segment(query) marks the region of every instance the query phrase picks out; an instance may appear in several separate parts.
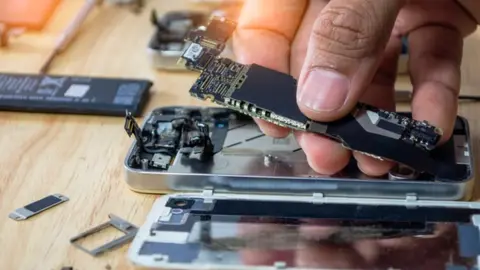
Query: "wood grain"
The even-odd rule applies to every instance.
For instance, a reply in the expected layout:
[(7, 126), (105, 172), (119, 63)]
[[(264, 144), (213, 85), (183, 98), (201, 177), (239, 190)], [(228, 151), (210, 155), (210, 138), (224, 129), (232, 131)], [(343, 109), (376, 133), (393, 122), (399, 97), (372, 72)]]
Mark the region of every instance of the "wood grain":
[[(134, 269), (126, 258), (126, 247), (95, 259), (69, 245), (69, 239), (83, 231), (106, 221), (110, 212), (141, 226), (156, 196), (139, 194), (130, 191), (124, 181), (123, 160), (131, 141), (124, 133), (122, 118), (52, 115), (0, 112), (0, 269), (37, 269), (41, 270), (60, 269), (64, 266), (73, 266), (76, 270), (119, 269)], [(189, 7), (201, 9), (185, 0), (169, 1), (151, 0), (143, 15), (135, 15), (128, 9), (106, 5), (93, 12), (69, 49), (55, 60), (50, 70), (53, 74), (72, 74), (102, 76), (120, 76), (152, 79), (155, 83), (154, 94), (147, 111), (159, 106), (178, 104), (187, 105), (202, 103), (189, 97), (187, 91), (194, 79), (193, 74), (160, 72), (151, 68), (146, 52), (146, 46), (153, 30), (149, 22), (149, 10), (154, 7), (161, 12)], [(0, 50), (0, 71), (19, 72), (36, 72), (50, 52), (58, 35), (68, 24), (82, 4), (82, 0), (69, 0), (62, 3), (53, 19), (42, 33), (25, 35), (13, 40), (9, 48)], [(43, 214), (22, 222), (16, 222), (7, 218), (10, 211), (51, 193), (61, 193), (69, 197), (70, 201)], [(467, 39), (463, 79), (465, 92), (480, 94), (477, 88), (480, 83), (478, 73), (480, 62), (480, 33)], [(475, 142), (479, 143), (480, 123), (478, 103), (461, 106), (460, 113), (470, 121)], [(408, 87), (408, 80), (401, 79), (398, 87)]]

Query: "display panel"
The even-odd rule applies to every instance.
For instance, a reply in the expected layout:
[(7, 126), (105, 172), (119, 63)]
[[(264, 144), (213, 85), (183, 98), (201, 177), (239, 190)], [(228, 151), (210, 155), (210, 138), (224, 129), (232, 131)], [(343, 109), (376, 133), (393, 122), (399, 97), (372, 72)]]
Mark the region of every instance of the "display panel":
[(164, 207), (155, 209), (157, 216), (150, 216), (150, 223), (145, 224), (134, 248), (138, 259), (151, 260), (153, 267), (188, 265), (194, 264), (199, 269), (207, 265), (218, 267), (264, 267), (330, 269), (476, 269), (477, 257), (480, 253), (480, 237), (478, 229), (472, 220), (480, 213), (480, 209), (456, 207), (428, 206), (414, 207), (398, 205), (322, 204), (302, 202), (291, 202), (227, 199), (209, 201), (201, 198), (173, 198), (163, 203)]

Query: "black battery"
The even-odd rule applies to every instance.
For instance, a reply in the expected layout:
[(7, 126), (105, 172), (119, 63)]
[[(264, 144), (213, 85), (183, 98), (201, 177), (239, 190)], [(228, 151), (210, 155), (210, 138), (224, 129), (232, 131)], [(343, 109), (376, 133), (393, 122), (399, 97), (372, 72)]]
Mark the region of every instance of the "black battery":
[(32, 112), (67, 114), (102, 115), (109, 116), (125, 116), (126, 110), (135, 116), (140, 116), (149, 96), (149, 92), (154, 82), (147, 80), (137, 79), (70, 76), (0, 73), (0, 110), (7, 111)]

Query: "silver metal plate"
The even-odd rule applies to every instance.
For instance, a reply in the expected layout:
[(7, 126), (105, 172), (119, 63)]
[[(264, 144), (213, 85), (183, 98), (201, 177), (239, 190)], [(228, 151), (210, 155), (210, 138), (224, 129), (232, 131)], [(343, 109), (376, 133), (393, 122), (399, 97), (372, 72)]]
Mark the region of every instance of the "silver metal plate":
[[(136, 226), (110, 213), (109, 217), (109, 221), (97, 226), (82, 233), (70, 239), (70, 243), (77, 248), (93, 256), (97, 256), (117, 248), (130, 241), (134, 238), (138, 230)], [(88, 249), (78, 243), (79, 240), (87, 238), (108, 228), (112, 227), (124, 233), (124, 235), (119, 238), (113, 240), (98, 247), (92, 249)]]
[(15, 210), (9, 214), (9, 218), (18, 221), (25, 220), (43, 212), (58, 205), (68, 201), (69, 198), (61, 194), (52, 194), (22, 207)]
[[(434, 178), (416, 174), (399, 175), (398, 171), (393, 175), (381, 177), (373, 177), (363, 174), (355, 164), (348, 166), (338, 174), (332, 176), (317, 174), (308, 164), (307, 159), (293, 135), (283, 139), (276, 139), (263, 135), (255, 123), (232, 120), (229, 125), (229, 129), (223, 145), (223, 150), (214, 156), (210, 162), (201, 162), (197, 159), (190, 159), (179, 156), (175, 158), (167, 171), (160, 171), (135, 169), (128, 166), (128, 161), (133, 149), (131, 149), (125, 161), (127, 176), (126, 181), (132, 189), (139, 192), (154, 193), (193, 191), (200, 191), (209, 186), (213, 187), (218, 191), (239, 193), (243, 192), (273, 194), (290, 194), (294, 196), (309, 196), (313, 193), (322, 194), (326, 196), (344, 196), (382, 198), (405, 198), (413, 195), (420, 199), (445, 200), (464, 200), (470, 198), (473, 184), (474, 167), (471, 144), (468, 136), (455, 135), (455, 158), (459, 164), (468, 164), (471, 168), (471, 174), (463, 181), (458, 182), (438, 181)], [(417, 177), (412, 180), (411, 176)]]
[[(218, 194), (214, 192), (207, 196), (196, 194), (170, 194), (158, 199), (131, 245), (128, 254), (129, 260), (137, 266), (153, 269), (240, 269), (244, 270), (271, 269), (431, 269), (439, 270), (478, 269), (480, 250), (480, 203), (432, 201), (420, 201), (342, 198), (293, 198), (289, 196), (263, 196), (232, 194)], [(297, 206), (295, 213), (279, 218), (279, 213), (291, 211)], [(261, 204), (263, 209), (243, 207), (241, 205)], [(391, 211), (394, 215), (378, 214), (376, 208), (380, 213)], [(261, 215), (262, 211), (271, 213), (268, 217)], [(383, 220), (374, 220), (374, 215)], [(439, 213), (449, 214), (444, 216)]]

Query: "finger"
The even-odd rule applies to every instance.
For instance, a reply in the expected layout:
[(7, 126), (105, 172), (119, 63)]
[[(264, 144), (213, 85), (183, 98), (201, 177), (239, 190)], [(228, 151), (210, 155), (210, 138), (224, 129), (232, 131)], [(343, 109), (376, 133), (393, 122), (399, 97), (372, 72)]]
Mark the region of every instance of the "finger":
[(255, 117), (255, 121), (262, 132), (267, 135), (274, 138), (283, 138), (289, 135), (290, 131), (289, 129), (279, 126), (261, 119), (256, 119)]
[(389, 172), (394, 165), (394, 163), (390, 161), (381, 160), (373, 158), (374, 157), (367, 156), (362, 153), (354, 152), (353, 154), (355, 158), (357, 161), (357, 165), (360, 171), (369, 176), (382, 176)]
[[(334, 174), (344, 168), (349, 162), (351, 155), (345, 148), (339, 147), (338, 143), (321, 136), (301, 133), (297, 133), (296, 136), (306, 155), (310, 167), (318, 173), (328, 175)], [(329, 1), (326, 0), (321, 0), (317, 1), (310, 1), (307, 10), (304, 15), (302, 22), (297, 32), (294, 40), (292, 44), (292, 50), (290, 58), (290, 72), (294, 77), (298, 78), (300, 71), (305, 59), (307, 52), (308, 41), (313, 28), (313, 25), (318, 15)]]
[(306, 60), (301, 72), (297, 94), (298, 103), (301, 109), (306, 115), (315, 120), (322, 121), (334, 120), (348, 113), (354, 106), (370, 83), (381, 60), (381, 56), (388, 41), (399, 11), (406, 0), (332, 0), (324, 8), (316, 20), (309, 43)]
[[(401, 50), (401, 39), (397, 36), (391, 36), (387, 46), (380, 65), (372, 81), (371, 85), (361, 97), (362, 102), (390, 111), (395, 111), (394, 86), (396, 81), (398, 60)], [(353, 153), (358, 162), (359, 169), (364, 173), (371, 176), (381, 176), (387, 173), (393, 167), (394, 163), (390, 161), (384, 161), (373, 158), (357, 152)]]
[(296, 132), (296, 137), (299, 144), (305, 153), (309, 166), (318, 173), (325, 175), (332, 175), (343, 169), (349, 163), (351, 156), (351, 152), (339, 144), (331, 140), (316, 134), (301, 132)]
[(416, 29), (409, 34), (409, 68), (413, 86), (413, 92), (412, 109), (413, 117), (418, 120), (425, 120), (443, 130), (442, 142), (447, 141), (452, 133), (457, 113), (458, 104), (457, 102), (460, 89), (460, 70), (463, 46), (463, 39), (461, 34), (458, 30), (441, 26), (427, 26)]
[(300, 25), (291, 46), (290, 65), (290, 73), (293, 77), (298, 78), (299, 76), (306, 57), (308, 46), (308, 42), (313, 29), (314, 24), (316, 19), (324, 7), (328, 4), (328, 0), (318, 0), (316, 1), (309, 1), (309, 5), (303, 17), (302, 23)]
[[(361, 101), (390, 111), (395, 111), (394, 94), (394, 85), (396, 77), (396, 70), (398, 58), (401, 48), (401, 40), (396, 37), (392, 37), (389, 42), (381, 61), (380, 67), (376, 73), (369, 88), (361, 97)], [(317, 172), (323, 174), (331, 175), (343, 169), (348, 163), (350, 159), (350, 153), (338, 143), (321, 136), (310, 134), (299, 134), (298, 137), (300, 146), (304, 149), (309, 165)], [(382, 161), (354, 151), (354, 155), (358, 162), (358, 166), (361, 171), (367, 175), (374, 176), (380, 176), (385, 174), (394, 166), (393, 162), (387, 161)]]
[(426, 25), (441, 25), (453, 28), (458, 29), (462, 35), (464, 37), (474, 32), (477, 28), (477, 24), (461, 6), (456, 1), (448, 0), (437, 0), (433, 1), (429, 0), (417, 0), (415, 1), (411, 1), (401, 10), (396, 22), (395, 27), (399, 35), (406, 35), (416, 29)]
[[(372, 85), (362, 97), (361, 101), (389, 110), (395, 110), (393, 90), (396, 77), (396, 69), (398, 57), (401, 47), (401, 41), (397, 38), (391, 38), (378, 72), (374, 77)], [(290, 72), (295, 77), (299, 76), (301, 68), (305, 60), (307, 49), (308, 39), (312, 31), (314, 22), (318, 15), (329, 1), (310, 1), (310, 3), (292, 45)], [(378, 160), (359, 153), (354, 153), (361, 171), (367, 175), (378, 176), (383, 175), (389, 171), (394, 164), (391, 162)], [(343, 168), (339, 165), (342, 165), (349, 160), (345, 158), (333, 168), (328, 162), (324, 162), (325, 158), (322, 154), (318, 154), (313, 151), (313, 155), (320, 156), (317, 158), (310, 158), (312, 166), (321, 172), (327, 172), (332, 173)], [(317, 135), (318, 140), (323, 140), (320, 144), (337, 144), (329, 139)], [(343, 152), (343, 149), (334, 146), (330, 147)], [(348, 156), (342, 152), (340, 156)], [(312, 141), (311, 144), (318, 144)], [(307, 153), (312, 153), (312, 151), (307, 151)]]
[[(306, 5), (306, 0), (247, 0), (244, 4), (241, 14), (239, 18), (238, 26), (233, 38), (233, 46), (236, 59), (241, 63), (248, 64), (255, 63), (276, 70), (286, 73), (289, 73), (289, 63), (290, 45), (300, 21)], [(266, 134), (275, 137), (284, 137), (288, 135), (289, 130), (260, 120), (256, 120), (262, 131)]]

